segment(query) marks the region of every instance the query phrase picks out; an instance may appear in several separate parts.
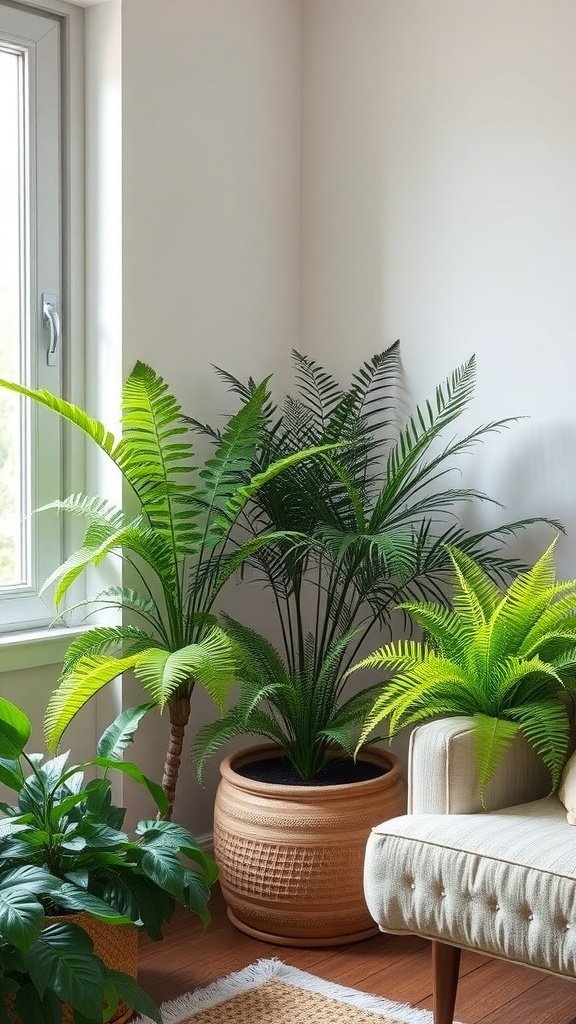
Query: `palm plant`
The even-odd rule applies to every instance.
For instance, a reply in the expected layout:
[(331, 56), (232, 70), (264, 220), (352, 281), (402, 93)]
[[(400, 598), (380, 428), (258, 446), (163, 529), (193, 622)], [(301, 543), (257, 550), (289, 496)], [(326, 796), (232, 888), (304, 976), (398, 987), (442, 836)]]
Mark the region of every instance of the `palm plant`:
[[(316, 446), (344, 439), (349, 443), (325, 458), (307, 462), (265, 482), (238, 518), (249, 539), (268, 531), (276, 536), (270, 544), (251, 553), (249, 561), (274, 601), (281, 638), (281, 654), (253, 631), (227, 620), (226, 629), (243, 650), (244, 690), (239, 702), (222, 719), (202, 729), (195, 742), (195, 754), (200, 763), (231, 735), (256, 732), (279, 744), (305, 780), (322, 768), (333, 745), (353, 753), (360, 723), (374, 703), (376, 692), (372, 686), (351, 697), (345, 694), (346, 672), (374, 627), (390, 632), (392, 614), (399, 603), (417, 599), (444, 601), (444, 589), (451, 565), (446, 545), (455, 545), (479, 562), (495, 579), (505, 579), (522, 566), (502, 548), (502, 542), (538, 519), (523, 519), (474, 533), (458, 521), (465, 504), (492, 501), (485, 493), (449, 482), (461, 458), (489, 435), (509, 427), (513, 419), (494, 420), (447, 441), (442, 438), (469, 406), (475, 387), (475, 361), (473, 357), (436, 388), (434, 398), (418, 407), (401, 427), (401, 366), (398, 342), (360, 366), (347, 389), (314, 360), (294, 352), (298, 395), (287, 397), (280, 412), (269, 404), (264, 410), (265, 428), (246, 477), (262, 473), (303, 446)], [(221, 369), (218, 374), (246, 402), (257, 387), (252, 379), (244, 383)], [(193, 426), (219, 446), (222, 434), (211, 426), (192, 421)], [(285, 531), (295, 531), (306, 542), (292, 547), (284, 538)]]
[[(138, 362), (124, 383), (122, 405), (122, 436), (117, 440), (104, 424), (77, 407), (43, 390), (35, 390), (1, 379), (0, 386), (35, 400), (80, 429), (115, 463), (139, 508), (133, 517), (99, 496), (75, 494), (46, 507), (80, 516), (87, 524), (82, 544), (47, 580), (42, 590), (55, 585), (54, 600), (58, 608), (72, 585), (88, 568), (115, 554), (120, 555), (139, 579), (139, 590), (125, 585), (104, 588), (95, 598), (74, 605), (129, 612), (134, 621), (94, 626), (71, 643), (66, 655), (59, 684), (48, 705), (45, 726), (48, 748), (55, 749), (69, 723), (91, 698), (122, 673), (132, 669), (160, 708), (169, 707), (170, 735), (162, 782), (168, 798), (167, 817), (171, 815), (194, 685), (200, 683), (220, 707), (235, 676), (235, 655), (230, 640), (217, 624), (213, 607), (224, 585), (248, 557), (264, 545), (281, 539), (277, 531), (264, 529), (243, 542), (234, 544), (232, 527), (259, 489), (281, 472), (326, 449), (325, 445), (295, 452), (267, 465), (265, 471), (252, 473), (270, 401), (266, 380), (254, 386), (238, 412), (227, 420), (212, 455), (199, 470), (194, 465), (194, 451), (181, 407), (163, 379), (145, 364)], [(285, 532), (282, 538), (288, 549), (298, 538)]]
[(434, 602), (408, 602), (402, 608), (426, 633), (427, 642), (403, 640), (383, 646), (351, 669), (372, 668), (394, 673), (392, 679), (380, 684), (380, 692), (367, 716), (360, 739), (361, 744), (377, 724), (388, 719), (390, 737), (401, 728), (436, 716), (455, 715), (473, 716), (481, 798), (508, 748), (518, 734), (522, 734), (550, 771), (552, 787), (556, 788), (566, 759), (569, 737), (569, 716), (566, 695), (576, 693), (576, 580), (556, 583), (553, 543), (529, 571), (519, 573), (507, 590), (496, 585), (481, 568), (478, 563), (454, 548), (447, 551), (454, 571), (454, 595), (451, 609)]

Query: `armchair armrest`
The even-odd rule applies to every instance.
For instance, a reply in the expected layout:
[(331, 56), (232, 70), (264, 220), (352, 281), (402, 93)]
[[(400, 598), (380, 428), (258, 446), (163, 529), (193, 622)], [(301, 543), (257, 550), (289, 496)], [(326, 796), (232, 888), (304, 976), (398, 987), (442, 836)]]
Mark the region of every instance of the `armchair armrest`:
[[(427, 723), (414, 729), (410, 740), (408, 778), (408, 813), (452, 814), (475, 813), (483, 811), (479, 794), (473, 736), (473, 719), (464, 717), (456, 717)], [(532, 801), (547, 795), (550, 789), (549, 772), (523, 738), (519, 737), (511, 745), (499, 770), (487, 789), (485, 801), (487, 809), (494, 810)]]

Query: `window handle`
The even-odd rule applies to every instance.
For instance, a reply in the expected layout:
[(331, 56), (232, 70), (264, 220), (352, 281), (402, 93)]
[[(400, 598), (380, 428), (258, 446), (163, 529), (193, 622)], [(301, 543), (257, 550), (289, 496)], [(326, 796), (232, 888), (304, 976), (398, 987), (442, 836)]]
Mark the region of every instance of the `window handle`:
[(55, 366), (58, 364), (58, 356), (61, 339), (61, 325), (60, 314), (58, 308), (58, 299), (57, 295), (49, 293), (42, 293), (42, 318), (43, 326), (48, 328), (50, 332), (50, 340), (47, 353), (47, 366)]

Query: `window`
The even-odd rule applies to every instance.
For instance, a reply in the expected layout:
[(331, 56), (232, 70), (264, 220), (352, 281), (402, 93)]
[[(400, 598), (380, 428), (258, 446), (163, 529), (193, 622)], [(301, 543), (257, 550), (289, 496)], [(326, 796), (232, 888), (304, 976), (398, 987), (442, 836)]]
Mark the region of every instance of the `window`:
[[(59, 393), (62, 385), (61, 316), (62, 276), (61, 19), (0, 3), (0, 247), (0, 376)], [(0, 392), (0, 630), (10, 630), (45, 625), (52, 617), (49, 601), (37, 597), (42, 581), (62, 557), (61, 526), (54, 515), (32, 515), (34, 509), (62, 494), (62, 441), (59, 420), (6, 392)]]

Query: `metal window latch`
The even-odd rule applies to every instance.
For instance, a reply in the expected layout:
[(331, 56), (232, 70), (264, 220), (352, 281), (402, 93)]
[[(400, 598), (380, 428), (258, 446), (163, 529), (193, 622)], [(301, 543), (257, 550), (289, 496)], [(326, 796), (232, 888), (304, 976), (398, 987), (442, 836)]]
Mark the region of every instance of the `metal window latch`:
[(61, 339), (61, 325), (60, 314), (58, 308), (58, 299), (57, 295), (49, 293), (42, 293), (42, 320), (43, 326), (49, 329), (50, 335), (50, 340), (47, 352), (47, 365), (52, 366), (58, 365), (58, 358)]

